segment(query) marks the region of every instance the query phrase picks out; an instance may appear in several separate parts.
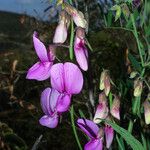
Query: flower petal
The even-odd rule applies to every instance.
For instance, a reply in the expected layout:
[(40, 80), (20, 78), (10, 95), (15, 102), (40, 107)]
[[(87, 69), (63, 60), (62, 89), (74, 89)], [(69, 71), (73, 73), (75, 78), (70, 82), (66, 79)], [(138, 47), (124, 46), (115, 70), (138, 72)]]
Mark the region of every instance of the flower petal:
[(99, 128), (93, 121), (85, 119), (78, 119), (77, 122), (78, 125), (85, 134), (86, 134), (91, 138), (96, 138), (98, 134), (99, 130)]
[(87, 71), (88, 69), (88, 59), (87, 61), (88, 57), (88, 53), (86, 48), (85, 45), (84, 46), (81, 42), (80, 44), (80, 39), (78, 38), (75, 39), (74, 48), (75, 56), (78, 63), (82, 70)]
[(76, 65), (72, 63), (66, 62), (64, 65), (64, 75), (65, 85), (65, 89), (68, 94), (78, 94), (81, 90), (83, 86), (83, 76), (80, 70)]
[(47, 52), (46, 48), (43, 43), (39, 40), (37, 36), (37, 32), (34, 32), (33, 37), (33, 41), (35, 50), (39, 58), (42, 62), (49, 61), (47, 54)]
[(84, 146), (84, 150), (102, 150), (103, 148), (103, 146), (102, 139), (94, 139), (90, 141)]
[(51, 74), (51, 85), (52, 87), (60, 92), (64, 92), (65, 87), (64, 86), (64, 81), (63, 76), (64, 78), (64, 72), (63, 74), (64, 70), (63, 72), (64, 68), (63, 70), (63, 64), (62, 63), (58, 63), (54, 65), (53, 65), (51, 69), (50, 76)]
[(50, 77), (50, 73), (51, 67), (53, 63), (49, 62), (42, 63), (38, 62), (32, 66), (28, 71), (26, 78), (29, 79), (34, 79), (40, 81), (41, 81), (45, 80)]
[(66, 41), (67, 37), (67, 30), (66, 26), (63, 21), (61, 22), (60, 23), (57, 27), (55, 31), (55, 34), (53, 39), (53, 43), (64, 43)]
[(56, 110), (57, 105), (59, 98), (61, 94), (62, 93), (60, 93), (56, 90), (55, 89), (51, 89), (51, 92), (49, 96), (49, 100), (50, 106), (49, 107), (51, 108), (52, 112), (55, 112)]
[(70, 105), (71, 99), (70, 100), (71, 96), (64, 94), (66, 95), (62, 94), (59, 98), (58, 102), (57, 103), (57, 112), (64, 112), (68, 110)]
[(45, 126), (49, 128), (55, 128), (58, 124), (58, 115), (55, 115), (52, 117), (45, 115), (39, 120), (39, 123), (43, 126)]
[(112, 127), (107, 125), (104, 130), (105, 130), (106, 143), (106, 147), (109, 149), (113, 141), (114, 135), (114, 131)]
[(47, 115), (53, 114), (52, 113), (52, 111), (50, 107), (50, 100), (51, 88), (47, 88), (42, 92), (41, 97), (41, 105), (43, 112)]

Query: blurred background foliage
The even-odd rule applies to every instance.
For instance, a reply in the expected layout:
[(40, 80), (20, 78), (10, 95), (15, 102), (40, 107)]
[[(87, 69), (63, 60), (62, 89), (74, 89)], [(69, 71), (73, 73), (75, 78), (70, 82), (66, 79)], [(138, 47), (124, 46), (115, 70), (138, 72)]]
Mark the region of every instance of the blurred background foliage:
[[(37, 60), (33, 47), (32, 38), (33, 31), (38, 31), (40, 35), (40, 39), (47, 44), (51, 44), (57, 22), (60, 9), (55, 7), (56, 1), (49, 1), (45, 0), (46, 5), (41, 11), (47, 15), (46, 19), (42, 20), (41, 16), (38, 15), (38, 10), (36, 10), (36, 17), (29, 16), (26, 14), (20, 14), (2, 11), (0, 11), (0, 149), (5, 150), (24, 150), (28, 149), (37, 150), (35, 149), (45, 150), (49, 149), (54, 150), (74, 150), (78, 149), (72, 131), (69, 113), (63, 114), (63, 119), (57, 129), (48, 129), (39, 125), (38, 120), (42, 113), (40, 106), (40, 94), (42, 90), (50, 84), (48, 80), (44, 82), (30, 81), (25, 79), (28, 68)], [(133, 14), (138, 32), (141, 46), (143, 50), (143, 56), (146, 61), (147, 66), (145, 79), (150, 83), (150, 55), (150, 2), (147, 0), (140, 1), (140, 5), (138, 7), (130, 3), (130, 1), (125, 2), (120, 0), (116, 1), (108, 0), (74, 0), (74, 6), (83, 12), (89, 24), (87, 38), (92, 46), (93, 52), (89, 50), (90, 58), (90, 72), (84, 73), (85, 79), (84, 89), (81, 94), (73, 97), (73, 103), (77, 114), (79, 114), (78, 110), (82, 109), (86, 116), (90, 116), (87, 110), (88, 108), (88, 98), (89, 81), (91, 79), (95, 102), (98, 100), (99, 90), (98, 91), (100, 72), (104, 69), (110, 70), (112, 80), (113, 80), (118, 87), (118, 89), (128, 93), (128, 97), (124, 96), (121, 100), (128, 105), (123, 106), (123, 111), (128, 110), (123, 122), (120, 123), (122, 127), (127, 128), (127, 122), (132, 118), (129, 106), (131, 105), (131, 90), (128, 89), (132, 86), (131, 81), (126, 79), (129, 75), (130, 69), (135, 67), (140, 70), (139, 59), (138, 46), (136, 38), (134, 34), (132, 20), (127, 16), (131, 13)], [(63, 62), (69, 59), (69, 52), (64, 48), (57, 48), (57, 57)], [(142, 120), (137, 119), (137, 123), (142, 122), (142, 126), (137, 124), (138, 129), (142, 130), (145, 134), (146, 139), (149, 139), (150, 129), (144, 124)], [(116, 4), (121, 7), (123, 13), (119, 13), (116, 19), (116, 9), (112, 7)], [(141, 137), (134, 128), (134, 131), (137, 138)], [(80, 135), (83, 144), (85, 141), (85, 137)], [(130, 54), (130, 63), (128, 63), (128, 50)], [(143, 95), (144, 99), (148, 90), (145, 90)], [(125, 4), (129, 4), (128, 10)], [(112, 146), (116, 149), (116, 143)], [(4, 4), (1, 0), (0, 4)], [(65, 43), (68, 45), (69, 41)], [(38, 7), (40, 8), (40, 3)]]

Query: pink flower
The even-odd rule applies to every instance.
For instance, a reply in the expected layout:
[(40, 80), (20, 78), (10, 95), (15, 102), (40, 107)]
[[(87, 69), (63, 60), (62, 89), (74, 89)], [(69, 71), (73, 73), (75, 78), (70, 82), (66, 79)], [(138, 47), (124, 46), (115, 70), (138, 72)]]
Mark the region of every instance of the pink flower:
[(40, 81), (45, 80), (50, 77), (50, 70), (53, 64), (54, 58), (55, 58), (53, 53), (52, 52), (50, 48), (47, 52), (46, 48), (43, 43), (39, 40), (36, 32), (34, 32), (33, 37), (33, 41), (35, 50), (39, 58), (39, 61), (31, 67), (28, 71), (26, 78), (29, 79), (33, 79), (38, 80)]
[(52, 89), (50, 88), (46, 88), (43, 92), (41, 98), (41, 103), (42, 109), (45, 114), (39, 121), (41, 125), (51, 128), (55, 128), (58, 124), (59, 117), (61, 114), (61, 113), (66, 111), (69, 109), (71, 101), (71, 96), (74, 94), (78, 94), (82, 90), (83, 82), (83, 78), (82, 74), (80, 70), (75, 64), (68, 62), (64, 63), (65, 64), (59, 63), (52, 66), (50, 76), (51, 74), (51, 83)]
[(87, 71), (88, 69), (88, 53), (87, 49), (85, 45), (85, 41), (84, 36), (85, 38), (85, 33), (84, 29), (80, 28), (77, 28), (75, 39), (74, 46), (74, 50), (76, 59), (78, 63), (82, 70)]

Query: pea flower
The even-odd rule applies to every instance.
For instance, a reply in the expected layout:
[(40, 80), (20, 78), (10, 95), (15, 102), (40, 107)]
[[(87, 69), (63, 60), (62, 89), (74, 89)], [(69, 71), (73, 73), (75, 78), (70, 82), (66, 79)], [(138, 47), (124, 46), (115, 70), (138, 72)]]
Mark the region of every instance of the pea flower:
[(67, 28), (70, 22), (70, 18), (69, 17), (65, 11), (62, 11), (60, 14), (58, 26), (56, 28), (53, 40), (53, 43), (64, 43), (66, 41), (67, 37)]
[(51, 84), (52, 88), (53, 88), (62, 93), (72, 94), (76, 94), (80, 93), (81, 90), (83, 85), (83, 76), (80, 70), (75, 64), (68, 62), (64, 63), (65, 64), (61, 63), (58, 63), (52, 66), (51, 71)]
[(39, 121), (41, 125), (51, 128), (55, 128), (58, 125), (59, 115), (61, 115), (61, 113), (67, 111), (69, 108), (71, 95), (69, 95), (61, 93), (54, 89), (48, 88), (47, 88), (42, 92), (41, 97), (41, 105), (42, 109), (45, 114)]
[(109, 149), (113, 141), (114, 135), (114, 130), (111, 126), (107, 125), (106, 124), (104, 130), (105, 134), (106, 144), (106, 148)]
[(72, 6), (69, 4), (64, 2), (63, 5), (64, 3), (64, 8), (68, 14), (70, 14), (72, 16), (73, 20), (77, 27), (80, 27), (85, 29), (86, 27), (87, 29), (87, 25), (88, 25), (86, 20), (82, 12), (76, 9)]
[(54, 59), (55, 57), (51, 49), (51, 47), (47, 52), (47, 50), (43, 43), (38, 39), (37, 32), (34, 32), (33, 37), (33, 41), (35, 50), (37, 55), (38, 55), (39, 59), (39, 61), (32, 66), (28, 71), (26, 78), (29, 79), (34, 79), (40, 81), (46, 80), (46, 79), (50, 77), (50, 70), (53, 64)]
[(97, 124), (101, 122), (101, 119), (106, 119), (106, 118), (108, 115), (109, 110), (107, 104), (107, 99), (105, 95), (106, 94), (102, 92), (99, 96), (99, 103), (97, 107), (93, 121), (93, 122)]
[(74, 45), (74, 50), (76, 59), (79, 65), (82, 70), (87, 71), (88, 69), (88, 53), (87, 49), (85, 45), (85, 31), (84, 29), (79, 27), (78, 29), (77, 27), (76, 33)]
[(136, 79), (134, 82), (134, 96), (137, 97), (141, 96), (143, 88), (143, 81), (139, 79)]
[(75, 64), (69, 62), (63, 63), (65, 64), (60, 63), (53, 65), (51, 69), (51, 83), (52, 89), (50, 88), (45, 89), (42, 94), (41, 99), (41, 103), (42, 109), (45, 114), (39, 121), (41, 125), (51, 128), (55, 128), (58, 124), (59, 116), (60, 116), (62, 112), (64, 112), (68, 110), (70, 105), (71, 99), (72, 94), (77, 94), (81, 91), (83, 84), (83, 78), (82, 74), (80, 70)]
[(100, 90), (104, 90), (106, 95), (107, 97), (110, 91), (111, 86), (110, 81), (109, 71), (108, 70), (104, 70), (101, 74), (100, 79)]
[(100, 129), (97, 124), (96, 124), (90, 120), (86, 119), (79, 119), (78, 118), (77, 123), (80, 128), (90, 139), (90, 141), (84, 146), (84, 150), (102, 150), (103, 148), (103, 138), (105, 133), (106, 145), (106, 147), (109, 149), (112, 143), (114, 136), (114, 131), (112, 127), (108, 125), (105, 126), (105, 128), (100, 127)]
[(114, 98), (110, 112), (112, 116), (118, 119), (119, 121), (120, 119), (120, 101), (119, 97), (115, 95)]
[(77, 122), (78, 125), (81, 129), (90, 139), (90, 141), (84, 146), (84, 150), (102, 150), (103, 148), (103, 141), (102, 130), (100, 130), (100, 128), (95, 123), (90, 120), (84, 119), (78, 119)]
[(144, 105), (144, 112), (145, 120), (146, 124), (150, 124), (150, 104), (149, 100), (145, 100)]

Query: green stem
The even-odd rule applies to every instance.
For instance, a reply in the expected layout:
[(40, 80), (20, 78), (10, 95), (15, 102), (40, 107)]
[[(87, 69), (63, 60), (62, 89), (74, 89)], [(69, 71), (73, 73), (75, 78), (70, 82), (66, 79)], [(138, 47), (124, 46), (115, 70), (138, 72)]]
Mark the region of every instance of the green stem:
[(140, 97), (136, 97), (135, 100), (133, 107), (133, 114), (137, 114), (140, 108), (139, 109), (140, 106), (139, 105), (141, 97), (139, 96)]
[(77, 134), (76, 128), (74, 120), (74, 111), (73, 104), (70, 111), (71, 121), (72, 127), (74, 134), (76, 140), (79, 148), (79, 150), (82, 150), (82, 147), (80, 143), (79, 138)]
[(73, 48), (74, 34), (74, 24), (72, 19), (71, 22), (71, 34), (70, 41), (70, 45), (69, 49), (70, 59), (73, 60)]

